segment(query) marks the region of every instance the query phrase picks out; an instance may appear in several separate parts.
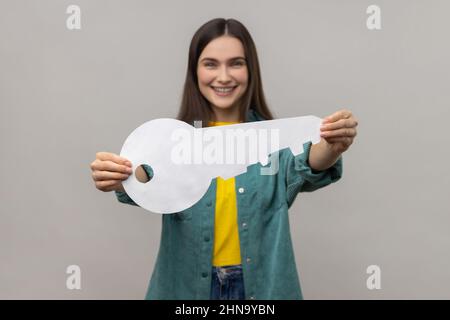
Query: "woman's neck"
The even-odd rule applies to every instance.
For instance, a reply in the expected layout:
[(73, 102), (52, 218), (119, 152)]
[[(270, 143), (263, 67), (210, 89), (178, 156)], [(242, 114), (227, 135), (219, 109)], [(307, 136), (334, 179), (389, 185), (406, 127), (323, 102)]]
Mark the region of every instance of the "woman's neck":
[(212, 106), (214, 119), (212, 119), (212, 121), (217, 122), (239, 122), (240, 118), (239, 112), (239, 108), (231, 107), (232, 108), (223, 109), (215, 107), (213, 107)]

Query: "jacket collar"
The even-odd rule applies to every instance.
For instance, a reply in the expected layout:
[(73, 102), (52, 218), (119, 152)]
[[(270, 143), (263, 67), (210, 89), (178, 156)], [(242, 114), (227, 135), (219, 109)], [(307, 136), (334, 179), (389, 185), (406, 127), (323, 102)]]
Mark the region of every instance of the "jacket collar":
[(261, 121), (265, 120), (258, 112), (251, 108), (247, 111), (246, 120), (245, 122), (250, 122)]

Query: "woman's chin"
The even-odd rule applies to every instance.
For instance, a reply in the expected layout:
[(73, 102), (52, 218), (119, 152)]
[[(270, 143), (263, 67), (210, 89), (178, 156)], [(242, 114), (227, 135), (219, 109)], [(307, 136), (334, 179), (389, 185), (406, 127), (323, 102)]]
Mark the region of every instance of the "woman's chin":
[(215, 104), (214, 106), (218, 109), (222, 110), (223, 111), (230, 110), (232, 109), (232, 105), (231, 104), (229, 105), (219, 105)]
[(227, 103), (223, 102), (213, 101), (213, 105), (217, 108), (224, 111), (233, 109), (234, 101), (232, 102)]

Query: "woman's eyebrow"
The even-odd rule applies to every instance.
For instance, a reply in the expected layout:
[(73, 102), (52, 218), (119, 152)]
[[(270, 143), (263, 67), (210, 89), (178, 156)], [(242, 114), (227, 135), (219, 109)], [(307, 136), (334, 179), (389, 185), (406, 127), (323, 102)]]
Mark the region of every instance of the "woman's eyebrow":
[[(205, 60), (211, 61), (218, 62), (218, 60), (214, 58), (206, 57), (200, 60), (200, 62), (201, 62)], [(238, 57), (234, 57), (227, 60), (230, 61), (231, 61), (240, 59), (245, 60), (245, 58), (240, 56), (236, 56)]]

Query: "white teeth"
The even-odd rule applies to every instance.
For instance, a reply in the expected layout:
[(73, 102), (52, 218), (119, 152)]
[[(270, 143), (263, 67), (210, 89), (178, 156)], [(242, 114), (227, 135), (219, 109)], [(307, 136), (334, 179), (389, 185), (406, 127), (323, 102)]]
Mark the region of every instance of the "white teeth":
[(214, 90), (218, 92), (225, 93), (230, 92), (235, 88), (233, 87), (221, 88), (217, 87), (213, 87)]

